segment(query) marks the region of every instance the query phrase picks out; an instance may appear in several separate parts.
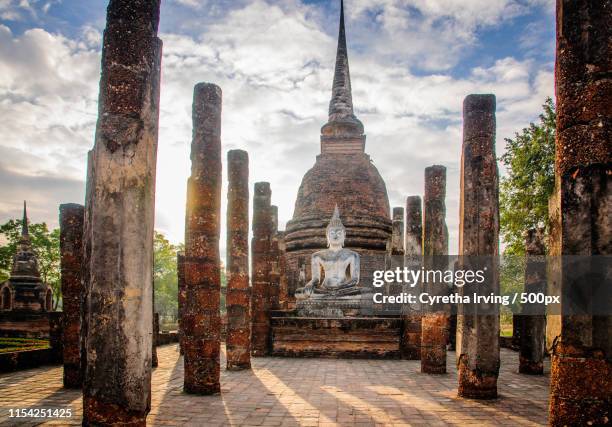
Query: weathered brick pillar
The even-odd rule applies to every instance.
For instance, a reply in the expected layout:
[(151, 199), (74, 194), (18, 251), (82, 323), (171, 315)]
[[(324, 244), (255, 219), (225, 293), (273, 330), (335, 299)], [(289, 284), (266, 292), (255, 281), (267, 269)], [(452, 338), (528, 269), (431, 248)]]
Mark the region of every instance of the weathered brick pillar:
[(152, 367), (158, 367), (159, 362), (157, 352), (157, 346), (159, 331), (160, 324), (159, 323), (159, 313), (153, 312), (153, 323), (152, 346)]
[(271, 205), (270, 210), (270, 215), (271, 227), (272, 233), (276, 233), (278, 230), (278, 206), (274, 205)]
[(48, 311), (49, 337), (49, 344), (51, 351), (50, 357), (49, 358), (52, 363), (61, 363), (63, 358), (63, 312), (59, 311)]
[(269, 337), (270, 321), (268, 313), (269, 308), (268, 289), (270, 282), (270, 264), (269, 260), (272, 228), (271, 214), (271, 195), (270, 184), (266, 182), (255, 183), (253, 203), (253, 235), (251, 248), (252, 252), (252, 282), (251, 311), (252, 319), (251, 352), (253, 356), (266, 356), (269, 351)]
[[(420, 270), (422, 265), (422, 234), (423, 229), (422, 218), (422, 205), (420, 196), (409, 196), (406, 202), (405, 247), (404, 265), (411, 270)], [(421, 341), (422, 315), (420, 310), (414, 310), (409, 307), (404, 307), (403, 322), (402, 329), (401, 350), (402, 358), (409, 360), (420, 360), (421, 356)], [(420, 284), (411, 289), (411, 293), (418, 295), (420, 288)]]
[(227, 231), (227, 292), (226, 296), (227, 318), (227, 334), (226, 338), (227, 370), (235, 370), (250, 369), (251, 365), (250, 356), (251, 341), (250, 333), (251, 325), (250, 302), (248, 237), (249, 231), (249, 165), (248, 152), (241, 150), (230, 150), (228, 154), (228, 180)]
[(456, 351), (456, 345), (457, 323), (457, 314), (455, 313), (451, 313), (449, 317), (449, 327), (448, 346), (448, 350), (451, 351)]
[(280, 299), (280, 244), (278, 232), (278, 207), (273, 205), (270, 212), (271, 228), (270, 254), (269, 261), (270, 281), (268, 298), (270, 310), (278, 310), (280, 307), (279, 303)]
[[(499, 294), (499, 276), (494, 258), (498, 256), (499, 236), (499, 204), (498, 171), (495, 152), (495, 113), (496, 103), (494, 95), (470, 95), (465, 98), (463, 106), (464, 122), (461, 173), (460, 204), (459, 255), (463, 257), (459, 268), (471, 270), (483, 267), (482, 263), (488, 264), (489, 272), (486, 276), (486, 280), (475, 288), (465, 285), (462, 290), (478, 291), (479, 295)], [(457, 323), (457, 358), (459, 381), (458, 394), (462, 397), (482, 399), (495, 398), (497, 394), (497, 379), (500, 365), (499, 350), (499, 314), (484, 312), (482, 307), (473, 304), (460, 307)]]
[(86, 216), (89, 247), (86, 253), (88, 277), (84, 279), (87, 286), (87, 335), (85, 339), (87, 358), (83, 392), (83, 425), (144, 425), (150, 408), (153, 244), (161, 53), (162, 44), (157, 35), (160, 1), (110, 0), (107, 12), (107, 24), (103, 40), (98, 123), (88, 179)]
[(279, 231), (277, 234), (279, 245), (279, 275), (280, 273), (279, 282), (279, 309), (287, 309), (289, 302), (289, 287), (287, 274), (286, 251), (285, 231)]
[(192, 171), (188, 181), (187, 202), (187, 218), (185, 242), (184, 282), (185, 296), (182, 325), (184, 334), (183, 343), (185, 373), (184, 378), (184, 391), (193, 394), (211, 394), (220, 392), (220, 255), (219, 251), (221, 190), (222, 176), (221, 145), (221, 125), (222, 95), (221, 90), (216, 84), (200, 83), (194, 87), (193, 108), (193, 137), (191, 149)]
[[(426, 270), (444, 270), (446, 266), (446, 257), (448, 253), (448, 235), (445, 218), (446, 214), (445, 200), (446, 192), (446, 167), (438, 165), (434, 165), (425, 169), (424, 221), (423, 226), (423, 245), (424, 265)], [(422, 322), (421, 351), (421, 373), (440, 374), (446, 373), (446, 347), (448, 339), (448, 323), (449, 319), (448, 306), (440, 304), (438, 305), (424, 307)], [(424, 289), (431, 295), (443, 295), (449, 293), (446, 284), (435, 281), (424, 284)]]
[(159, 317), (155, 311), (155, 287), (154, 274), (152, 274), (152, 323), (152, 340), (151, 367), (158, 367), (157, 344), (157, 338), (159, 326)]
[(81, 271), (82, 283), (82, 295), (80, 301), (80, 320), (81, 324), (80, 333), (80, 361), (82, 381), (83, 383), (87, 367), (87, 349), (88, 323), (89, 317), (87, 313), (88, 307), (89, 284), (91, 275), (89, 273), (91, 254), (92, 235), (91, 230), (92, 223), (91, 216), (91, 210), (87, 210), (87, 206), (91, 204), (92, 196), (92, 189), (94, 172), (93, 149), (88, 152), (87, 163), (87, 178), (85, 192), (85, 215), (83, 227), (83, 238), (82, 242), (83, 248), (83, 259)]
[(522, 328), (523, 315), (518, 314), (513, 312), (512, 321), (512, 347), (516, 348), (520, 347)]
[(65, 388), (82, 388), (82, 376), (80, 359), (81, 345), (80, 340), (81, 318), (81, 299), (83, 295), (82, 267), (83, 261), (83, 240), (84, 206), (76, 204), (61, 204), (60, 209), (60, 249), (61, 283), (63, 306), (63, 362), (64, 366), (63, 375), (63, 383)]
[[(555, 255), (608, 256), (612, 254), (612, 228), (609, 223), (612, 216), (612, 152), (610, 148), (612, 83), (610, 72), (612, 65), (612, 6), (609, 1), (583, 0), (557, 0), (557, 52), (555, 74), (557, 102), (556, 153), (556, 201), (560, 214), (554, 227), (558, 229), (557, 241), (549, 246), (559, 248)], [(598, 313), (603, 315), (573, 315), (568, 313), (562, 317), (556, 343), (552, 349), (549, 423), (554, 426), (569, 425), (598, 425), (609, 424), (612, 416), (612, 319), (609, 311)], [(578, 286), (586, 296), (598, 286), (587, 278), (590, 268), (584, 268), (585, 278), (577, 279), (573, 266), (562, 264), (560, 272), (560, 285), (562, 296)], [(573, 301), (568, 298), (561, 301), (562, 310), (571, 307)], [(587, 303), (596, 305), (597, 301), (592, 299)], [(591, 257), (592, 264), (598, 260)]]
[(393, 256), (404, 256), (404, 207), (393, 207), (392, 224), (391, 254)]
[[(535, 307), (529, 304), (523, 304), (519, 324), (521, 329), (520, 333), (519, 372), (525, 374), (543, 375), (543, 364), (545, 345), (545, 338), (546, 318), (544, 314), (535, 310)], [(543, 230), (532, 229), (527, 232), (525, 245), (526, 253), (526, 264), (524, 292), (532, 294), (546, 293), (546, 273), (545, 250)]]
[[(448, 351), (456, 351), (457, 322), (457, 305), (451, 305), (450, 309), (449, 324)], [(453, 272), (459, 270), (459, 260), (455, 260), (453, 267)], [(457, 287), (456, 287), (450, 292), (456, 292)]]
[(185, 304), (186, 293), (184, 283), (185, 285), (185, 256), (184, 252), (177, 252), (177, 285), (178, 289), (177, 293), (178, 305), (177, 309), (178, 321), (178, 330), (179, 350), (181, 355), (185, 354), (184, 353), (183, 346), (183, 339), (184, 335), (183, 326), (183, 315)]
[(422, 204), (420, 196), (408, 196), (406, 203), (406, 213), (405, 236), (405, 242), (404, 247), (406, 256), (414, 256), (421, 257), (422, 255), (423, 232), (422, 213)]

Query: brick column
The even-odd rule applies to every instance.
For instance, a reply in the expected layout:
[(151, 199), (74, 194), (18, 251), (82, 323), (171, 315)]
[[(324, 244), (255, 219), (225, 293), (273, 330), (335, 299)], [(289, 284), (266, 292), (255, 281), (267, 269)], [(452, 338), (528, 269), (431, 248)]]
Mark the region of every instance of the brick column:
[(280, 276), (279, 281), (279, 309), (287, 309), (289, 302), (289, 293), (287, 271), (286, 254), (286, 250), (285, 231), (279, 231), (277, 234), (279, 245), (279, 272)]
[[(445, 261), (448, 254), (448, 233), (445, 220), (446, 210), (445, 204), (446, 188), (446, 170), (444, 166), (435, 165), (425, 169), (425, 187), (423, 233), (423, 262), (426, 270), (444, 270), (446, 266)], [(421, 351), (421, 373), (440, 374), (446, 373), (446, 347), (448, 339), (448, 306), (440, 305), (424, 307), (422, 322)], [(423, 287), (430, 295), (443, 295), (449, 292), (444, 283), (436, 282), (425, 283)]]
[[(539, 375), (543, 374), (543, 364), (545, 345), (546, 316), (542, 313), (538, 313), (528, 304), (523, 304), (520, 323), (520, 330), (519, 373)], [(526, 264), (524, 292), (536, 294), (546, 292), (546, 272), (545, 251), (543, 230), (532, 229), (528, 231), (525, 244), (526, 254)]]
[[(91, 257), (91, 249), (92, 237), (91, 228), (92, 224), (91, 211), (85, 208), (85, 215), (83, 229), (83, 238), (82, 242), (83, 248), (83, 259), (81, 272), (82, 280), (82, 295), (80, 301), (80, 319), (81, 323), (80, 334), (80, 364), (81, 368), (82, 382), (84, 381), (87, 365), (87, 348), (86, 344), (88, 333), (88, 323), (89, 317), (87, 313), (88, 307), (89, 284), (91, 275), (89, 273), (89, 269)], [(94, 172), (93, 150), (89, 150), (87, 160), (87, 178), (85, 192), (85, 207), (91, 204), (92, 196), (92, 184)]]
[(181, 355), (185, 354), (184, 353), (183, 346), (183, 339), (184, 335), (183, 326), (183, 313), (186, 302), (185, 303), (186, 293), (184, 284), (185, 282), (185, 257), (184, 252), (177, 252), (177, 286), (178, 288), (177, 293), (178, 305), (177, 309), (178, 321), (178, 330), (179, 350)]
[[(456, 351), (457, 324), (457, 306), (451, 306), (450, 311), (449, 321), (449, 325), (448, 348), (447, 346), (448, 351)], [(453, 265), (453, 273), (459, 269), (459, 261), (460, 260), (456, 259)], [(456, 292), (456, 286), (451, 292)]]
[[(411, 270), (420, 270), (422, 263), (422, 205), (420, 196), (408, 196), (406, 203), (405, 242), (404, 246), (405, 252), (404, 261), (404, 265)], [(404, 307), (403, 321), (402, 327), (403, 331), (400, 345), (401, 354), (403, 359), (412, 360), (420, 360), (421, 354), (421, 340), (422, 316), (420, 310), (413, 310), (409, 307)], [(413, 287), (411, 292), (418, 295), (420, 289), (420, 285)]]
[(253, 235), (251, 248), (252, 254), (252, 286), (251, 309), (252, 321), (251, 350), (253, 356), (266, 356), (269, 351), (269, 337), (270, 321), (268, 313), (269, 308), (268, 289), (270, 282), (270, 265), (269, 261), (272, 225), (271, 216), (271, 192), (269, 183), (265, 182), (255, 183), (253, 206)]
[(193, 394), (212, 394), (220, 391), (220, 256), (219, 252), (221, 187), (222, 179), (221, 150), (221, 123), (222, 95), (221, 90), (216, 84), (200, 83), (194, 87), (193, 108), (193, 137), (191, 149), (192, 171), (188, 181), (187, 216), (185, 243), (184, 279), (185, 297), (182, 313), (184, 364), (185, 368), (184, 381), (184, 391)]
[(391, 252), (392, 256), (404, 256), (404, 207), (393, 207), (392, 224)]
[(278, 310), (280, 307), (279, 303), (280, 299), (280, 243), (278, 231), (278, 206), (271, 206), (270, 218), (271, 222), (271, 232), (269, 266), (270, 281), (268, 297), (269, 305), (269, 310)]
[[(157, 338), (159, 326), (159, 317), (155, 311), (155, 289), (154, 274), (152, 274), (152, 332), (152, 343), (151, 364), (152, 368), (157, 367), (159, 362), (157, 352)], [(153, 260), (153, 266), (154, 264), (154, 258)]]
[[(461, 173), (460, 204), (459, 255), (463, 257), (461, 263), (461, 269), (474, 269), (472, 262), (498, 256), (499, 232), (498, 172), (495, 151), (495, 95), (469, 95), (464, 101), (463, 107), (464, 121)], [(458, 395), (462, 397), (482, 399), (495, 398), (497, 394), (497, 381), (500, 363), (499, 354), (499, 314), (484, 312), (480, 306), (472, 305), (460, 307), (457, 323), (457, 358), (459, 381)], [(477, 287), (479, 295), (499, 294), (499, 275), (496, 268), (489, 268), (487, 279)], [(467, 293), (477, 289), (466, 285), (461, 289)], [(494, 266), (493, 259), (489, 259), (489, 265)]]
[[(609, 1), (583, 0), (557, 0), (557, 51), (555, 77), (557, 101), (556, 146), (556, 209), (559, 213), (552, 227), (558, 231), (552, 238), (551, 247), (557, 249), (550, 255), (566, 255), (599, 256), (612, 254), (612, 228), (609, 223), (612, 216), (612, 182), (611, 117), (612, 81), (610, 77), (612, 50), (612, 6)], [(612, 316), (573, 315), (567, 312), (561, 319), (551, 357), (551, 386), (549, 421), (551, 426), (574, 425), (604, 425), (612, 420)], [(558, 280), (562, 296), (579, 286), (584, 295), (590, 295), (597, 285), (587, 278), (576, 282), (575, 266), (561, 265)], [(573, 305), (568, 298), (561, 301), (561, 306), (564, 311)], [(592, 299), (587, 303), (596, 305), (599, 301)], [(585, 267), (585, 278), (591, 272)]]
[(404, 245), (406, 257), (421, 257), (422, 255), (423, 232), (422, 215), (422, 204), (420, 196), (408, 196), (406, 202), (406, 213), (405, 236), (405, 243)]
[(49, 337), (49, 346), (51, 350), (49, 361), (55, 363), (61, 363), (63, 358), (63, 312), (59, 311), (52, 311), (48, 313)]
[(247, 152), (240, 150), (230, 150), (228, 154), (228, 180), (227, 233), (227, 292), (226, 296), (227, 318), (227, 335), (226, 339), (227, 361), (227, 370), (234, 370), (250, 369), (251, 365), (250, 357), (251, 339), (250, 335), (251, 323), (250, 302), (248, 236), (249, 232), (249, 161)]
[(107, 12), (107, 22), (103, 43), (98, 120), (94, 147), (89, 168), (86, 213), (88, 247), (86, 251), (87, 317), (87, 334), (85, 338), (86, 364), (83, 393), (84, 425), (144, 425), (150, 408), (151, 362), (153, 244), (161, 53), (162, 43), (157, 37), (160, 1), (110, 0)]
[(153, 315), (153, 323), (152, 346), (152, 367), (158, 367), (159, 362), (157, 352), (158, 339), (160, 326), (159, 321), (159, 314), (154, 312)]
[(80, 359), (81, 299), (83, 295), (82, 267), (83, 261), (83, 242), (84, 206), (76, 204), (61, 204), (60, 209), (60, 249), (61, 283), (63, 306), (63, 362), (64, 366), (63, 375), (63, 383), (65, 388), (82, 388), (82, 376)]

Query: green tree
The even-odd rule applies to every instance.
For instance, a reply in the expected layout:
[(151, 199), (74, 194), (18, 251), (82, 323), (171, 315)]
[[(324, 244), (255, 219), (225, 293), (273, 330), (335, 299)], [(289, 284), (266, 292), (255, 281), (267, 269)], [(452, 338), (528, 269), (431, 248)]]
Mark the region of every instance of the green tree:
[(501, 179), (500, 190), (500, 225), (502, 238), (506, 244), (505, 254), (518, 255), (524, 255), (524, 233), (531, 228), (540, 227), (548, 227), (548, 201), (554, 189), (554, 166), (556, 113), (552, 99), (547, 98), (544, 105), (539, 124), (532, 123), (520, 133), (516, 133), (514, 139), (506, 138), (506, 153), (499, 158), (506, 167), (508, 174)]
[[(177, 253), (184, 250), (184, 244), (173, 245), (169, 241), (162, 233), (155, 231), (154, 240), (154, 276), (155, 298), (155, 310), (160, 316), (162, 323), (170, 327), (175, 327), (178, 317), (178, 283), (177, 260)], [(221, 264), (221, 287), (226, 288), (225, 268)], [(225, 292), (222, 288), (221, 297), (221, 311), (225, 311)]]
[(178, 310), (178, 287), (177, 264), (177, 252), (182, 249), (181, 245), (174, 245), (170, 243), (162, 233), (155, 231), (154, 238), (154, 272), (153, 270), (155, 293), (155, 311), (159, 313), (164, 322), (176, 322)]
[[(46, 283), (52, 287), (54, 296), (53, 301), (53, 310), (57, 309), (61, 302), (60, 261), (59, 229), (49, 230), (45, 222), (41, 223), (29, 224), (28, 227), (33, 249), (37, 256), (41, 278)], [(0, 284), (9, 278), (12, 265), (12, 260), (17, 248), (21, 235), (22, 220), (11, 220), (0, 226), (0, 240), (3, 244), (0, 248)]]

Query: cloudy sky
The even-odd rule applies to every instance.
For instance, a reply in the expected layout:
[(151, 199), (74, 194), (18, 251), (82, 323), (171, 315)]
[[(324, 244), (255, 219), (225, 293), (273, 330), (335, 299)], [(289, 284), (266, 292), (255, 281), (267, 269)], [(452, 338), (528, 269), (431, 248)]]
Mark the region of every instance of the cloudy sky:
[[(497, 97), (497, 152), (502, 154), (505, 138), (536, 120), (546, 97), (553, 95), (554, 37), (554, 0), (346, 0), (347, 32), (356, 113), (365, 125), (367, 136), (366, 148), (386, 182), (391, 206), (402, 206), (407, 195), (422, 194), (424, 168), (435, 163), (448, 167), (447, 216), (451, 239), (450, 253), (457, 252), (459, 170), (463, 99), (469, 93), (494, 93)], [(176, 243), (183, 239), (186, 180), (190, 170), (191, 104), (194, 83), (204, 81), (219, 84), (224, 94), (222, 139), (225, 151), (236, 148), (249, 150), (252, 182), (270, 181), (273, 193), (273, 203), (279, 206), (280, 226), (292, 217), (295, 199), (302, 176), (312, 166), (319, 151), (320, 128), (326, 121), (332, 81), (340, 0), (162, 0), (160, 33), (164, 46), (156, 216), (156, 227)], [(68, 202), (83, 202), (86, 153), (92, 147), (97, 108), (101, 36), (105, 21), (106, 0), (0, 0), (0, 222), (18, 216), (23, 198), (29, 201), (31, 220), (57, 226), (58, 204)]]

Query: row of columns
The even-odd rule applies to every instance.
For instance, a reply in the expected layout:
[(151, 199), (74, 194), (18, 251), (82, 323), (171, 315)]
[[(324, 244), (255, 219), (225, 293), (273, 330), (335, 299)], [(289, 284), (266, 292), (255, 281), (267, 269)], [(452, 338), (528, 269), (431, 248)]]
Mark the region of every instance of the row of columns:
[[(188, 182), (185, 249), (184, 258), (179, 259), (181, 338), (185, 369), (184, 391), (196, 394), (212, 394), (220, 391), (220, 260), (219, 255), (221, 174), (221, 122), (222, 98), (220, 88), (211, 84), (201, 83), (195, 86), (193, 108), (192, 174)], [(271, 192), (269, 182), (255, 183), (253, 200), (252, 287), (249, 287), (248, 231), (249, 223), (248, 154), (241, 150), (228, 151), (227, 274), (227, 370), (250, 369), (250, 356), (267, 356), (270, 345), (270, 310), (278, 308), (280, 276), (280, 246), (278, 230), (277, 208), (271, 205)]]
[[(470, 95), (464, 101), (464, 132), (461, 165), (459, 252), (461, 263), (454, 268), (469, 268), (475, 257), (482, 257), (491, 264), (499, 254), (499, 193), (497, 162), (495, 151), (495, 97), (491, 95)], [(500, 362), (499, 351), (499, 316), (495, 313), (483, 312), (478, 305), (463, 306), (456, 320), (457, 336), (458, 394), (464, 397), (487, 399), (497, 397), (497, 380)], [(448, 231), (445, 220), (446, 170), (444, 166), (435, 165), (425, 169), (425, 187), (423, 208), (419, 196), (408, 197), (406, 208), (405, 265), (415, 268), (421, 255), (425, 270), (446, 270), (448, 261)], [(416, 318), (419, 314), (410, 313), (403, 318), (402, 355), (406, 358), (421, 358), (421, 372), (432, 374), (446, 374), (447, 345), (450, 341), (451, 325), (450, 307), (442, 304), (428, 307), (420, 313), (420, 336), (415, 331)], [(544, 335), (540, 318), (524, 325), (531, 330), (525, 334), (531, 339), (521, 356), (522, 364), (540, 363), (543, 352), (539, 352)], [(499, 274), (494, 267), (489, 280), (478, 286), (480, 294), (499, 293)], [(421, 289), (431, 295), (443, 295), (449, 292), (444, 283), (428, 282)], [(528, 270), (529, 280), (541, 282), (542, 278)], [(400, 227), (394, 219), (394, 231)], [(464, 292), (474, 292), (465, 287)], [(533, 287), (529, 281), (528, 288)]]
[[(110, 0), (104, 37), (98, 121), (94, 148), (89, 156), (86, 205), (82, 214), (77, 207), (63, 207), (62, 269), (67, 311), (65, 327), (71, 343), (66, 350), (66, 385), (78, 383), (80, 365), (83, 367), (84, 425), (144, 425), (150, 405), (152, 330), (152, 285), (154, 190), (158, 124), (161, 42), (157, 37), (159, 1)], [(609, 225), (612, 169), (609, 146), (609, 57), (610, 9), (605, 2), (559, 0), (557, 6), (557, 53), (556, 86), (558, 100), (555, 205), (559, 215), (555, 217), (552, 247), (557, 255), (610, 255), (612, 237)], [(215, 85), (197, 85), (194, 100), (194, 138), (187, 219), (186, 252), (179, 265), (181, 293), (181, 343), (185, 356), (185, 391), (209, 394), (219, 390), (219, 208), (221, 180), (220, 122), (221, 92)], [(612, 354), (610, 316), (562, 316), (552, 351), (550, 425), (601, 425), (609, 420)], [(461, 189), (460, 256), (494, 256), (498, 254), (498, 175), (495, 157), (495, 98), (490, 95), (472, 95), (465, 99)], [(459, 395), (467, 397), (488, 398), (496, 395), (499, 360), (499, 318), (472, 307), (457, 316)], [(261, 313), (274, 308), (277, 291), (268, 285), (275, 274), (270, 248), (276, 231), (272, 220), (269, 185), (262, 183), (255, 186), (254, 204), (253, 283), (251, 302), (253, 325), (252, 354), (265, 354), (269, 339), (267, 321)], [(230, 253), (233, 258), (230, 275), (232, 311), (232, 367), (247, 366), (245, 291), (245, 219), (244, 203), (237, 214)], [(429, 344), (421, 350), (424, 369), (434, 369), (441, 364), (441, 323), (433, 312), (422, 319), (421, 340)], [(424, 225), (443, 238), (439, 186), (432, 185), (425, 195)], [(78, 291), (84, 296), (80, 307), (82, 347), (75, 343)], [(539, 344), (520, 356), (535, 362), (534, 371), (539, 371)], [(422, 250), (431, 253), (445, 252), (443, 246), (424, 239)], [(560, 268), (558, 280), (562, 289), (570, 286), (569, 271)], [(541, 282), (540, 273), (529, 271), (529, 287)], [(79, 290), (77, 253), (81, 245), (83, 257)], [(407, 205), (407, 231), (417, 214)], [(493, 279), (487, 291), (498, 291), (498, 278)], [(414, 343), (414, 335), (407, 335), (406, 342)], [(410, 253), (419, 246), (412, 239)], [(77, 231), (83, 217), (82, 234)], [(572, 303), (562, 299), (562, 306)], [(533, 319), (540, 326), (543, 319)]]

